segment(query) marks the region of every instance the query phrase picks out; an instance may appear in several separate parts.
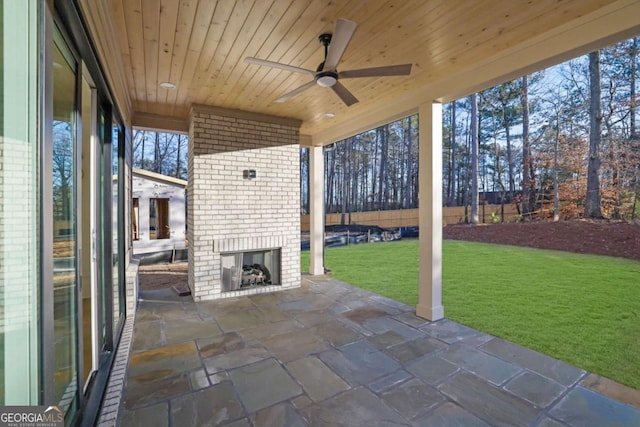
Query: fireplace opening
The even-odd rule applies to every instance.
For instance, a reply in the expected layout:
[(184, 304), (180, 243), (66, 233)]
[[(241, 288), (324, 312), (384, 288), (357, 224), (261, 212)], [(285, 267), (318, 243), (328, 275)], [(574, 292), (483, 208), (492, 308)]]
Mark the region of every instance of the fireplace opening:
[(222, 292), (233, 291), (265, 286), (280, 285), (280, 249), (257, 250), (226, 253), (221, 254), (222, 280)]

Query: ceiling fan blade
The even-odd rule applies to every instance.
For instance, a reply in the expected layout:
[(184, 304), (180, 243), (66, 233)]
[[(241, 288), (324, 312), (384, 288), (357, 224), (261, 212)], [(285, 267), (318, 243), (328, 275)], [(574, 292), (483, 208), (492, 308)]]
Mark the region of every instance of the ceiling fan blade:
[(293, 66), (276, 62), (250, 57), (246, 57), (245, 60), (246, 63), (258, 65), (271, 67), (299, 73), (306, 74), (312, 77), (316, 74), (313, 71)]
[(339, 73), (339, 78), (351, 78), (368, 77), (391, 76), (398, 76), (409, 75), (411, 72), (412, 64), (401, 64), (403, 65), (398, 65), (378, 67), (344, 71)]
[(355, 32), (358, 25), (354, 22), (343, 19), (338, 19), (329, 45), (327, 55), (323, 69), (323, 71), (328, 71), (335, 70)]
[(346, 105), (350, 106), (358, 102), (358, 99), (345, 87), (339, 82), (336, 82), (331, 88)]
[(316, 86), (316, 84), (315, 80), (313, 80), (309, 82), (280, 97), (275, 100), (274, 102), (282, 103), (288, 100), (302, 92), (312, 87)]

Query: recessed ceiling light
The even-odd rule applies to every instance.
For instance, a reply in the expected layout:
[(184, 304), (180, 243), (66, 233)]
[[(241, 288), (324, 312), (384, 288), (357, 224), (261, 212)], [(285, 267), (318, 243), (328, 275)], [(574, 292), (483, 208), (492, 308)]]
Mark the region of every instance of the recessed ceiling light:
[(176, 87), (176, 85), (170, 82), (162, 82), (158, 84), (160, 85), (159, 86), (163, 88), (168, 90), (175, 89)]

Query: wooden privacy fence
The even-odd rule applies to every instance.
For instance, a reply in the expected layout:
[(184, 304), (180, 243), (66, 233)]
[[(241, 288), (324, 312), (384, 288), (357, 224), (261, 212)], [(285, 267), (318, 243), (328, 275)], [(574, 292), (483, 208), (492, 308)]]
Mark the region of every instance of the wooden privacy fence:
[[(365, 212), (355, 212), (345, 214), (345, 224), (357, 224), (376, 225), (385, 228), (393, 228), (418, 226), (419, 222), (418, 209), (405, 209), (403, 210), (373, 211)], [(481, 223), (485, 223), (500, 222), (501, 205), (479, 205), (479, 215)], [(443, 207), (443, 225), (462, 223), (465, 221), (465, 207)], [(504, 222), (515, 222), (518, 218), (518, 212), (515, 204), (509, 204), (504, 206)], [(334, 225), (341, 224), (341, 214), (326, 214), (326, 225)], [(301, 215), (301, 231), (305, 232), (309, 231), (309, 215)], [(470, 216), (470, 207), (467, 212)]]

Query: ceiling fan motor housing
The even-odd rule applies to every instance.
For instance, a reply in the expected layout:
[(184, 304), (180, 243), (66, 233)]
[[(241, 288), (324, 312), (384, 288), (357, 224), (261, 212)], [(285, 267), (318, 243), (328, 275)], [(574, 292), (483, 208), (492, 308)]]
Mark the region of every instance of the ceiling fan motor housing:
[(338, 78), (338, 74), (334, 71), (322, 71), (315, 74), (315, 79), (318, 85), (324, 87), (333, 87), (336, 83)]

